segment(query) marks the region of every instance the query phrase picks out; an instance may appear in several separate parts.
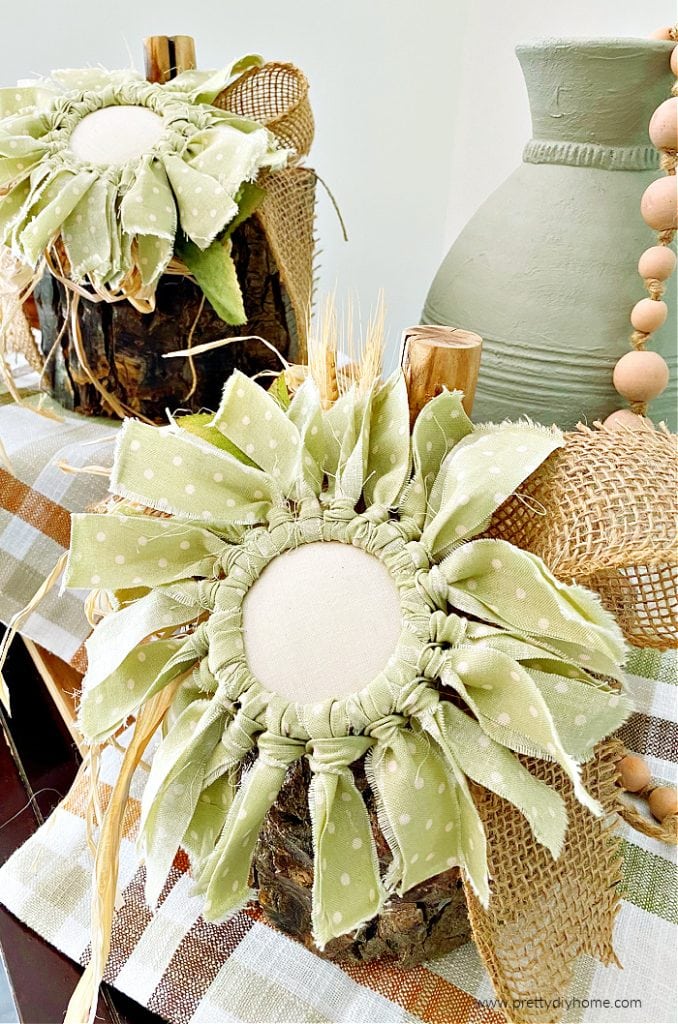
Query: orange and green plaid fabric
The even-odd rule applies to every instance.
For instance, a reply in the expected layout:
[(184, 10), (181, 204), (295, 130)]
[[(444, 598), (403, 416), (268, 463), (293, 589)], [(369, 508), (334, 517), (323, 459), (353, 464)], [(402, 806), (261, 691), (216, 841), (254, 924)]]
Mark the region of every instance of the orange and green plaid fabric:
[[(409, 970), (380, 962), (343, 968), (321, 959), (268, 924), (256, 907), (251, 905), (226, 924), (216, 925), (202, 920), (200, 899), (192, 895), (185, 857), (177, 856), (155, 914), (144, 903), (144, 876), (135, 849), (142, 778), (138, 780), (127, 818), (121, 853), (121, 889), (106, 980), (173, 1024), (225, 1024), (229, 1022), (320, 1022), (390, 1024), (407, 1021), (428, 1024), (499, 1024), (504, 1018), (474, 945), (470, 942), (445, 957)], [(615, 946), (622, 968), (604, 967), (588, 957), (579, 961), (571, 991), (563, 993), (563, 1021), (618, 1024), (659, 1024), (676, 1018), (675, 850), (624, 828), (625, 865), (624, 898), (616, 929)], [(89, 956), (89, 906), (92, 863), (86, 843), (84, 815), (85, 788), (81, 782), (49, 820), (0, 870), (0, 899), (12, 913), (76, 961), (86, 963)], [(631, 656), (629, 682), (639, 710), (624, 728), (626, 744), (646, 757), (655, 776), (675, 785), (678, 754), (675, 719), (676, 695), (675, 655), (638, 651)], [(101, 781), (109, 787), (116, 778), (118, 753), (107, 751)]]

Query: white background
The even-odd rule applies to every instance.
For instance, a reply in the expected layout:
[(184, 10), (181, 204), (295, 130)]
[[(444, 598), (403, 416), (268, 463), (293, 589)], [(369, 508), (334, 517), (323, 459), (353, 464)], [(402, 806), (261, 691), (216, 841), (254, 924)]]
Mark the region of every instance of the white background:
[(339, 300), (350, 293), (367, 316), (380, 288), (386, 295), (391, 360), (402, 327), (418, 322), (428, 285), (448, 246), (478, 206), (520, 161), (522, 148), (529, 135), (529, 117), (522, 77), (512, 49), (518, 41), (550, 36), (644, 36), (676, 19), (673, 0), (446, 0), (164, 0), (25, 0), (9, 4), (4, 14), (0, 47), (2, 85), (59, 67), (100, 63), (106, 66), (143, 65), (141, 38), (150, 34), (190, 34), (195, 36), (200, 67), (215, 67), (246, 51), (297, 63), (309, 76), (318, 129), (311, 162), (331, 186), (347, 222), (350, 240), (344, 244), (329, 200), (320, 194), (318, 225), (322, 247), (320, 293), (336, 287)]

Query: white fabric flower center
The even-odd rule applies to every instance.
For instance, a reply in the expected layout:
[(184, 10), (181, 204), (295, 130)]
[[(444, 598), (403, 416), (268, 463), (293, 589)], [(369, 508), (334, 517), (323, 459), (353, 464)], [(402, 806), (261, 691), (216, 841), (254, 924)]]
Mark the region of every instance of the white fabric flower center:
[(74, 128), (70, 141), (70, 150), (81, 160), (86, 163), (117, 166), (139, 157), (150, 150), (158, 140), (164, 129), (164, 122), (161, 116), (144, 107), (132, 105), (112, 105), (87, 114)]
[(253, 675), (268, 689), (298, 703), (317, 703), (331, 697), (343, 697), (366, 686), (383, 670), (396, 648), (402, 627), (399, 593), (391, 574), (380, 560), (359, 548), (337, 542), (314, 542), (281, 554), (270, 563), (246, 595), (243, 604), (243, 626), (246, 657)]

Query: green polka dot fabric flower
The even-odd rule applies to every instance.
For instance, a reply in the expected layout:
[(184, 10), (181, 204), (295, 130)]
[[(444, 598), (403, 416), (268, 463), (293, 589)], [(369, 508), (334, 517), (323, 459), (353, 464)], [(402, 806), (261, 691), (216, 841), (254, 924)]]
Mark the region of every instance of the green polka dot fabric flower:
[[(400, 372), (383, 382), (354, 384), (327, 410), (310, 376), (287, 405), (238, 372), (227, 381), (220, 409), (210, 421), (189, 418), (159, 429), (128, 420), (121, 431), (111, 486), (120, 501), (105, 514), (75, 515), (66, 584), (79, 588), (106, 588), (112, 607), (88, 641), (88, 665), (79, 723), (90, 743), (101, 744), (163, 692), (170, 705), (144, 791), (140, 834), (150, 904), (156, 903), (178, 848), (187, 850), (206, 919), (223, 920), (249, 898), (250, 867), (260, 830), (293, 762), (306, 757), (313, 775), (308, 799), (314, 846), (313, 929), (319, 947), (375, 917), (387, 898), (457, 864), (485, 906), (491, 898), (485, 831), (474, 800), (472, 782), (511, 802), (526, 817), (537, 841), (558, 858), (568, 824), (562, 795), (531, 774), (517, 753), (556, 762), (571, 780), (577, 799), (594, 814), (603, 813), (580, 780), (580, 764), (591, 756), (596, 743), (622, 724), (630, 707), (618, 684), (624, 651), (619, 629), (592, 593), (556, 580), (540, 559), (507, 543), (482, 536), (494, 511), (562, 441), (560, 433), (527, 423), (473, 426), (462, 409), (460, 393), (444, 392), (425, 407), (411, 430), (405, 383)], [(366, 808), (350, 766), (362, 757), (393, 859), (382, 877)]]
[(262, 170), (284, 165), (289, 151), (280, 149), (271, 133), (261, 125), (215, 107), (211, 102), (231, 79), (262, 60), (247, 56), (219, 73), (186, 72), (164, 85), (150, 84), (130, 71), (108, 72), (95, 69), (55, 72), (47, 81), (19, 88), (0, 90), (0, 240), (25, 264), (34, 269), (59, 239), (67, 259), (67, 275), (75, 284), (110, 293), (119, 292), (151, 305), (157, 281), (176, 253), (181, 256), (200, 280), (200, 255), (219, 243), (224, 310), (216, 309), (230, 323), (244, 322), (245, 316), (230, 254), (229, 232), (258, 204), (260, 191), (253, 185)]

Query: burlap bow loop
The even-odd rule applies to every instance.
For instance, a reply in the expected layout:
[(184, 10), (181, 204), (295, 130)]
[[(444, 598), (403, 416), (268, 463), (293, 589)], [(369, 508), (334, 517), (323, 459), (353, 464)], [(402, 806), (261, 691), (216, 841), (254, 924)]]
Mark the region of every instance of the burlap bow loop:
[(268, 62), (260, 67), (256, 66), (248, 69), (214, 98), (214, 104), (223, 109), (235, 110), (264, 124), (278, 139), (283, 146), (294, 148), (297, 161), (309, 153), (314, 133), (314, 121), (308, 97), (309, 85), (303, 73), (293, 64)]

